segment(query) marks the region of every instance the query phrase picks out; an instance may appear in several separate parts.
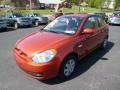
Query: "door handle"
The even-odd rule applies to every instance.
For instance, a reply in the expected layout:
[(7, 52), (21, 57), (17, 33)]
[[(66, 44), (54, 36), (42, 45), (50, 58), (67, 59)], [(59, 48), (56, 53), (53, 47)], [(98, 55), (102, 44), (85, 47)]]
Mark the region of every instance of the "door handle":
[(81, 44), (77, 46), (80, 48), (84, 46)]

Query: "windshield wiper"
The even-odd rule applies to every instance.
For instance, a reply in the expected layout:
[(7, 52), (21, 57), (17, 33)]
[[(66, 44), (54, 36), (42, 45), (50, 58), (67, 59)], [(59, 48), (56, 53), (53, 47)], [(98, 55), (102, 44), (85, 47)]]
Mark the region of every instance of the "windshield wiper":
[(59, 32), (51, 30), (43, 29), (40, 31), (50, 32), (60, 34), (73, 35), (71, 33)]
[(49, 30), (48, 32), (56, 33), (61, 34), (61, 32), (60, 32)]
[(42, 29), (42, 31), (55, 33), (61, 34), (61, 32), (54, 31), (52, 30)]

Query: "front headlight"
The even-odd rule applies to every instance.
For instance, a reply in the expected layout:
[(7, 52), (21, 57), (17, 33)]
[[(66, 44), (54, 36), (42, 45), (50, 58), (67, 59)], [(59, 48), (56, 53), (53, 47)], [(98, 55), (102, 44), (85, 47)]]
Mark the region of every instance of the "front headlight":
[(56, 50), (52, 49), (50, 50), (49, 50), (35, 54), (33, 56), (32, 61), (36, 63), (43, 63), (51, 61), (55, 56), (56, 54)]

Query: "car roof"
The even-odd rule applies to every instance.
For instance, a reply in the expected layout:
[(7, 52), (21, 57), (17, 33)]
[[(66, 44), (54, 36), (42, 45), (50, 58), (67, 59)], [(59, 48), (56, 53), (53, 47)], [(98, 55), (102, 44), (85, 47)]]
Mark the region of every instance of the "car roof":
[(82, 18), (87, 17), (92, 15), (94, 14), (90, 14), (82, 13), (80, 14), (75, 14), (63, 15), (64, 16), (77, 17), (84, 17)]
[(97, 12), (94, 14), (106, 14), (103, 12)]

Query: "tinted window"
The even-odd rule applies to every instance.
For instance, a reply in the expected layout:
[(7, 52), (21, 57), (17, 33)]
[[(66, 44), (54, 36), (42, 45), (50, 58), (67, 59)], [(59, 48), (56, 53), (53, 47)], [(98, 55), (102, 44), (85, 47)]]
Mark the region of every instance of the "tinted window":
[(28, 20), (29, 22), (30, 18), (21, 18), (21, 20)]
[(13, 14), (13, 17), (23, 17), (22, 14), (21, 14), (15, 13), (17, 14)]
[(40, 14), (34, 13), (34, 16), (40, 16)]
[(0, 22), (3, 22), (5, 20), (0, 20)]

